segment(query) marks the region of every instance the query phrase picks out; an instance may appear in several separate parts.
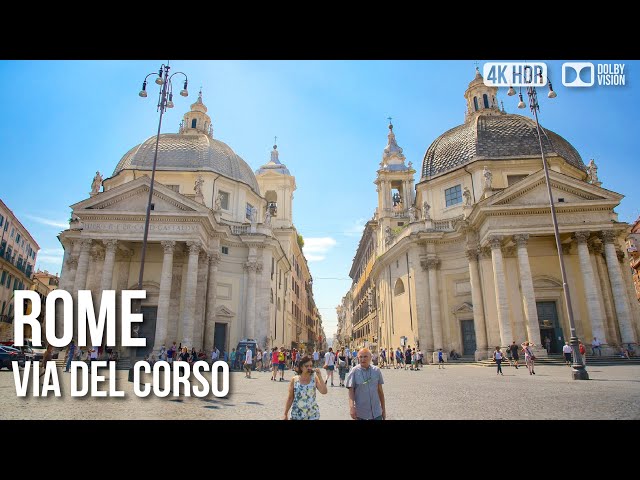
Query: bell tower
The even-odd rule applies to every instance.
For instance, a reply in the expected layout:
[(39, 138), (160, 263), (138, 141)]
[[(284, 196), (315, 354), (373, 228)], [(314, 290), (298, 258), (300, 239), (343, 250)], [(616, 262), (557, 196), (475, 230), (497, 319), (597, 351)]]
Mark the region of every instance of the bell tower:
[(213, 128), (211, 123), (211, 119), (207, 113), (207, 109), (202, 100), (202, 90), (200, 90), (196, 102), (191, 105), (190, 111), (184, 114), (183, 120), (180, 124), (179, 133), (184, 135), (205, 134), (212, 138), (213, 136)]
[[(292, 206), (293, 200), (293, 193), (296, 189), (295, 177), (291, 175), (287, 167), (279, 161), (279, 154), (275, 140), (271, 154), (270, 161), (261, 167), (256, 172), (256, 178), (260, 188), (260, 192), (267, 202), (267, 207), (271, 216), (271, 226), (274, 228), (290, 228), (293, 224)], [(257, 218), (265, 218), (265, 212), (264, 212)]]
[[(388, 143), (383, 152), (375, 183), (377, 187), (378, 197), (377, 218), (379, 222), (381, 232), (385, 232), (386, 227), (394, 228), (408, 224), (411, 220), (409, 210), (415, 204), (414, 183), (414, 176), (415, 172), (410, 161), (406, 166), (403, 150), (397, 143), (390, 117), (389, 119)], [(384, 241), (380, 241), (377, 245), (384, 245)]]

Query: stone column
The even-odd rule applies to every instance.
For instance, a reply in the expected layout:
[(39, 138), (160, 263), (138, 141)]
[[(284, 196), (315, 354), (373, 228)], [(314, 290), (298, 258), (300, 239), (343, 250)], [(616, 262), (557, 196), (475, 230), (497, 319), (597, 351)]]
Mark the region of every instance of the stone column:
[(198, 286), (196, 292), (196, 301), (194, 327), (193, 344), (197, 351), (201, 350), (203, 347), (203, 339), (205, 322), (206, 296), (206, 291), (209, 267), (209, 254), (203, 251), (199, 258), (198, 275)]
[(506, 346), (510, 345), (513, 339), (509, 317), (509, 307), (506, 289), (506, 279), (504, 269), (504, 263), (501, 248), (501, 236), (493, 235), (489, 239), (491, 249), (492, 261), (496, 299), (496, 303), (501, 340), (501, 346)]
[(483, 301), (478, 263), (478, 248), (470, 248), (465, 252), (469, 261), (470, 280), (472, 291), (472, 298), (473, 310), (474, 326), (477, 344), (476, 345), (475, 359), (478, 360), (485, 358), (488, 353), (488, 347), (486, 330)]
[(78, 260), (79, 241), (75, 240), (71, 240), (69, 249), (65, 251), (63, 275), (61, 276), (59, 288), (63, 290), (72, 291), (75, 280), (75, 276), (77, 271)]
[(173, 260), (175, 245), (176, 241), (161, 241), (164, 253), (161, 276), (160, 281), (159, 296), (157, 314), (154, 351), (159, 351), (163, 344), (166, 346), (169, 315), (169, 310), (173, 272)]
[[(606, 328), (608, 342), (610, 346), (617, 346), (620, 341), (615, 314), (606, 264), (604, 256), (604, 244), (591, 242), (591, 248), (595, 256), (596, 269), (598, 274), (598, 282), (597, 284), (599, 288), (598, 292), (601, 297), (604, 310), (605, 330)], [(589, 344), (591, 339), (585, 339)]]
[[(527, 246), (529, 234), (518, 234), (513, 237), (517, 245), (517, 250), (520, 278), (521, 291), (526, 323), (528, 341), (533, 343), (537, 346), (541, 346), (540, 329), (535, 298), (535, 295), (529, 261)], [(540, 349), (540, 354), (547, 351), (544, 349)]]
[(197, 285), (198, 267), (199, 252), (201, 247), (200, 242), (196, 241), (188, 241), (187, 244), (189, 251), (186, 285), (182, 316), (183, 334), (182, 347), (187, 346), (190, 350), (193, 346), (194, 325), (195, 317), (195, 309)]
[(631, 320), (631, 316), (627, 299), (627, 294), (618, 259), (614, 243), (616, 236), (614, 232), (610, 231), (602, 231), (602, 237), (604, 244), (605, 256), (610, 280), (613, 294), (614, 302), (622, 343), (637, 343), (634, 329)]
[[(587, 310), (593, 336), (597, 337), (602, 344), (608, 344), (604, 321), (602, 314), (604, 309), (600, 301), (599, 292), (596, 283), (587, 242), (590, 236), (590, 231), (579, 231), (574, 234), (577, 244), (580, 266), (582, 273), (585, 292)], [(590, 343), (586, 338), (585, 343)]]
[[(419, 333), (421, 345), (425, 347), (425, 359), (429, 360), (432, 356), (432, 352), (434, 351), (433, 338), (433, 332), (430, 295), (430, 286), (428, 270), (428, 260), (422, 260), (421, 265), (424, 272), (425, 270), (426, 284), (426, 289), (423, 293), (424, 297), (424, 323), (419, 320)], [(391, 296), (391, 301), (393, 301), (393, 296)]]
[(117, 248), (117, 239), (110, 239), (108, 240), (103, 240), (105, 247), (105, 256), (101, 280), (101, 285), (100, 287), (101, 291), (107, 290), (111, 290), (112, 288), (113, 273), (115, 264), (115, 259)]
[(84, 239), (80, 241), (80, 254), (78, 260), (78, 265), (72, 292), (73, 295), (77, 295), (77, 290), (84, 290), (86, 287), (87, 276), (89, 265), (89, 257), (92, 240), (88, 239)]
[(440, 348), (444, 349), (440, 311), (439, 295), (437, 275), (437, 268), (440, 262), (440, 260), (436, 258), (428, 258), (427, 262), (429, 281), (430, 301), (433, 332), (434, 351)]
[(205, 352), (209, 352), (213, 350), (214, 343), (215, 325), (216, 315), (215, 311), (216, 305), (217, 283), (217, 274), (218, 264), (220, 260), (220, 254), (216, 252), (210, 255), (209, 260), (209, 283), (207, 293), (207, 305), (205, 325), (204, 344)]
[(256, 272), (258, 265), (256, 261), (248, 261), (245, 265), (245, 269), (248, 273), (248, 282), (246, 306), (246, 323), (245, 330), (246, 338), (255, 338), (255, 308), (256, 286)]

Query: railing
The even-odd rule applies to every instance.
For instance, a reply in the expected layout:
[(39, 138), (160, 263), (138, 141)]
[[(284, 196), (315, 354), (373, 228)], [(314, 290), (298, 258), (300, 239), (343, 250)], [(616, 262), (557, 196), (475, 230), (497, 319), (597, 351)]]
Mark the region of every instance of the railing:
[(239, 235), (249, 233), (250, 229), (250, 225), (230, 225), (231, 230), (234, 235)]
[(455, 223), (460, 220), (464, 218), (464, 215), (460, 215), (460, 216), (449, 219), (443, 220), (432, 220), (432, 229), (439, 231), (453, 231), (455, 228)]
[(392, 208), (386, 208), (384, 209), (383, 210), (384, 216), (389, 216), (399, 218), (406, 217), (410, 216), (409, 215), (407, 210), (403, 210)]

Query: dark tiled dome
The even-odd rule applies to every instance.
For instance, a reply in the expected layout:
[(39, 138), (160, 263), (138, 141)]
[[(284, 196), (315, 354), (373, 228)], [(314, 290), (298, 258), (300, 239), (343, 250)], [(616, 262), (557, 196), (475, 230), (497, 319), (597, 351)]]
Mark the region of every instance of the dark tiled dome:
[[(254, 173), (247, 163), (226, 144), (212, 138), (205, 134), (161, 134), (158, 149), (157, 170), (166, 171), (209, 171), (219, 173), (227, 177), (244, 183), (251, 187), (256, 193), (260, 192)], [(156, 136), (154, 135), (141, 144), (136, 146), (124, 155), (113, 172), (113, 177), (123, 169), (151, 170), (155, 151)]]
[[(431, 177), (454, 170), (470, 163), (478, 156), (492, 159), (508, 159), (523, 156), (540, 157), (540, 148), (535, 123), (532, 119), (512, 114), (486, 115), (481, 114), (462, 125), (452, 128), (436, 139), (429, 147), (424, 156), (421, 177)], [(577, 150), (560, 135), (545, 129), (543, 135), (543, 147), (546, 154), (554, 153), (565, 159), (568, 163), (584, 171), (586, 168)]]

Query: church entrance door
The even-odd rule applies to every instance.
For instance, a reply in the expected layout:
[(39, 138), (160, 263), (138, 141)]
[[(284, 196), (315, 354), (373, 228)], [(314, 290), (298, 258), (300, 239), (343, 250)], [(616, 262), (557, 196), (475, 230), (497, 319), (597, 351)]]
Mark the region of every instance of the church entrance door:
[(463, 320), (459, 323), (461, 324), (461, 328), (463, 344), (463, 355), (467, 355), (474, 356), (476, 349), (476, 340), (475, 329), (473, 320)]
[(564, 338), (563, 331), (560, 327), (558, 319), (557, 309), (557, 305), (555, 301), (543, 301), (539, 302), (536, 302), (538, 318), (540, 327), (540, 336), (542, 344), (541, 347), (545, 348), (544, 340), (547, 336), (551, 340), (550, 347), (550, 353), (561, 353), (564, 342)]
[(226, 323), (217, 323), (216, 321), (214, 332), (214, 346), (220, 351), (221, 355), (226, 349)]

